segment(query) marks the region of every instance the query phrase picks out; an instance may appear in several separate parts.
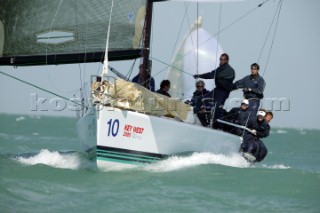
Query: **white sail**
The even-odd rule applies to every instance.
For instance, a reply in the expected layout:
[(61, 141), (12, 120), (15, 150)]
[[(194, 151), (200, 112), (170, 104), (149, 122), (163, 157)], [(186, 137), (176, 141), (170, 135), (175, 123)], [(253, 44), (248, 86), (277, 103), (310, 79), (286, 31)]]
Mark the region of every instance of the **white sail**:
[[(193, 28), (186, 34), (184, 39), (181, 44), (177, 49), (172, 61), (171, 66), (168, 70), (166, 74), (166, 79), (169, 79), (171, 83), (170, 93), (172, 97), (178, 98), (183, 100), (190, 98), (195, 90), (195, 80), (192, 75), (196, 74), (200, 74), (208, 72), (216, 68), (219, 64), (219, 57), (223, 52), (222, 48), (216, 39), (208, 32), (202, 28), (200, 28), (201, 22), (201, 17), (195, 24)], [(205, 80), (206, 87), (209, 91), (213, 88), (214, 84), (214, 80)], [(197, 23), (199, 28), (197, 30)], [(199, 35), (199, 39), (197, 38)]]

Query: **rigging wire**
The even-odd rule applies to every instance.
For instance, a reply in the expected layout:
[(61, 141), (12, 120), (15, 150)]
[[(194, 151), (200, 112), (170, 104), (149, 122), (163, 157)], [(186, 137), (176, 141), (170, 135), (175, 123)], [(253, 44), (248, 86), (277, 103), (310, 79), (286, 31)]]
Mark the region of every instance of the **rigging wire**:
[[(218, 25), (218, 30), (217, 39), (216, 54), (216, 58), (217, 56), (216, 61), (215, 67), (217, 67), (218, 59), (217, 55), (218, 53), (219, 41), (220, 37), (221, 21), (222, 17), (221, 19), (222, 13), (222, 5), (220, 2), (219, 6), (219, 10)], [(216, 77), (216, 71), (215, 73), (214, 80)]]
[[(244, 126), (247, 127), (251, 114), (252, 111), (249, 111), (249, 113), (248, 117)], [(243, 138), (245, 133), (245, 132), (244, 130), (241, 137)], [(247, 110), (248, 110), (248, 109), (247, 108)]]
[[(263, 6), (265, 4), (271, 0), (266, 0), (253, 8), (237, 19), (235, 20), (231, 23), (223, 28), (218, 32), (210, 38), (202, 42), (199, 46), (203, 45), (207, 42), (213, 38), (218, 34), (219, 34), (229, 28), (243, 19), (252, 13), (256, 10)], [(170, 67), (176, 68), (169, 64), (164, 62), (159, 59), (153, 58), (153, 60), (156, 60), (163, 64), (168, 65), (159, 72), (161, 72), (165, 70), (166, 68)], [(188, 55), (189, 54), (193, 52), (191, 50), (180, 57), (179, 59), (181, 59)], [(183, 72), (190, 75), (192, 75), (191, 74), (184, 71)], [(182, 71), (181, 69), (180, 71)]]
[[(78, 63), (79, 70), (80, 72), (79, 71), (80, 88), (80, 99), (82, 104), (84, 104), (85, 99), (87, 99), (84, 94), (85, 94), (84, 87), (84, 80), (82, 78), (82, 71), (80, 63)], [(77, 2), (78, 1), (74, 0), (75, 15), (76, 29), (78, 29), (78, 17), (77, 13), (78, 9), (77, 6)], [(78, 52), (80, 52), (80, 43), (78, 43)], [(82, 113), (81, 116), (83, 116), (84, 111), (81, 110)], [(78, 117), (80, 117), (80, 111), (79, 110)], [(75, 98), (75, 93), (74, 96)]]
[(259, 63), (260, 60), (263, 53), (263, 51), (265, 47), (271, 31), (273, 25), (276, 17), (276, 15), (278, 12), (280, 4), (278, 4), (278, 7), (277, 7), (273, 18), (268, 30), (264, 43), (259, 56), (257, 62)]
[[(77, 1), (75, 0), (72, 2), (74, 3), (75, 15), (76, 29), (78, 29), (78, 24), (77, 9)], [(79, 74), (80, 84), (80, 88), (82, 91), (82, 83), (83, 85), (82, 76), (82, 70), (80, 64), (81, 63), (78, 63), (79, 67), (80, 75)], [(80, 43), (78, 43), (77, 48), (78, 48), (78, 52), (80, 52)]]
[(276, 34), (279, 21), (281, 9), (282, 4), (282, 0), (280, 0), (279, 4), (279, 6), (280, 4), (278, 13), (277, 17), (277, 21), (276, 22), (274, 34), (272, 40), (269, 51), (267, 59), (265, 68), (262, 74), (262, 76), (264, 76), (266, 72), (268, 65), (268, 64), (270, 57), (272, 48), (275, 40), (275, 36)]
[[(220, 35), (221, 21), (222, 17), (221, 19), (222, 13), (222, 5), (220, 2), (219, 7), (219, 11), (218, 26), (217, 43), (216, 52), (216, 56), (217, 58), (218, 51), (218, 47)], [(214, 102), (215, 103), (214, 106), (214, 110), (211, 110), (211, 115), (210, 115), (211, 117), (210, 126), (213, 126), (214, 118), (217, 107), (221, 107), (219, 106), (217, 106), (217, 102), (214, 99), (214, 90), (211, 94), (211, 98)], [(216, 79), (217, 70), (216, 72), (215, 70), (214, 75), (214, 79)], [(216, 62), (215, 67), (217, 67), (217, 63), (218, 61), (216, 57)]]
[[(196, 23), (197, 40), (196, 53), (196, 73), (199, 74), (199, 23)], [(196, 19), (197, 21), (195, 22), (198, 22), (199, 16), (199, 4), (197, 1), (197, 16), (196, 14), (197, 19)]]
[(129, 79), (131, 78), (131, 75), (133, 71), (133, 69), (137, 60), (138, 59), (134, 59), (133, 63), (132, 63), (131, 67), (128, 72), (126, 76), (128, 80)]
[[(195, 45), (193, 39), (193, 38), (194, 37), (190, 36), (192, 46), (192, 50), (188, 53), (194, 53), (195, 51)], [(188, 14), (188, 11), (186, 11), (187, 13), (187, 24), (189, 32), (191, 32), (191, 31), (192, 27), (191, 29), (190, 24), (191, 26)], [(197, 60), (197, 56), (195, 56), (195, 62)], [(183, 56), (181, 57), (179, 58), (181, 59), (185, 57)]]
[[(173, 66), (174, 65), (171, 65), (167, 63), (156, 58), (151, 57), (152, 60), (155, 60), (163, 64), (167, 65), (166, 67), (159, 71), (156, 75), (160, 74), (160, 73), (166, 69), (167, 67), (171, 67), (177, 70), (178, 70), (183, 73), (188, 75), (193, 76), (193, 75), (183, 70)], [(154, 74), (153, 77), (155, 76)]]
[(210, 38), (203, 42), (201, 45), (205, 43), (213, 38), (218, 34), (220, 34), (238, 22), (243, 19), (247, 16), (249, 15), (257, 9), (262, 6), (269, 1), (271, 0), (267, 0), (265, 1), (252, 9), (234, 21), (220, 30), (220, 31), (215, 34)]
[(174, 46), (172, 50), (171, 57), (172, 58), (175, 52), (176, 47), (179, 41), (180, 33), (181, 35), (183, 23), (185, 19), (188, 14), (188, 9), (190, 4), (185, 2), (184, 1), (185, 11), (180, 25), (179, 30)]
[(72, 100), (56, 93), (46, 89), (38, 86), (29, 82), (25, 81), (21, 79), (6, 73), (0, 70), (0, 74), (1, 74), (16, 80), (28, 85), (36, 88), (43, 91), (51, 94), (61, 98), (65, 100), (69, 101), (76, 104), (80, 106), (84, 106), (89, 108), (89, 106), (85, 106), (85, 105)]
[[(89, 99), (88, 95), (89, 93), (87, 84), (90, 82), (86, 80), (86, 68), (87, 50), (88, 32), (88, 17), (86, 16), (82, 17), (85, 18), (85, 28), (84, 53), (83, 68), (84, 72), (82, 76), (83, 76), (83, 78), (82, 80), (80, 79), (82, 81), (80, 86), (81, 90), (80, 92), (88, 104), (88, 99)], [(80, 43), (78, 46), (78, 50), (80, 53)], [(79, 67), (81, 73), (81, 66), (79, 62)], [(76, 0), (75, 0), (76, 2), (78, 1)], [(99, 60), (102, 61), (102, 60), (103, 59)], [(78, 17), (77, 15), (76, 17)], [(78, 19), (77, 20), (78, 22)], [(77, 25), (78, 27), (78, 24)], [(97, 72), (98, 74), (98, 71)]]

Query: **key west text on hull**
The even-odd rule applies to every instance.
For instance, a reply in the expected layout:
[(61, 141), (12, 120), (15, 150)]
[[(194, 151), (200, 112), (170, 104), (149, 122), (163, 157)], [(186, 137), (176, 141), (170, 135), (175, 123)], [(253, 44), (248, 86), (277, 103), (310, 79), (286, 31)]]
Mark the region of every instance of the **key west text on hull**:
[(218, 131), (187, 123), (177, 121), (171, 118), (152, 116), (141, 113), (110, 107), (105, 107), (100, 110), (92, 109), (85, 116), (79, 120), (77, 127), (80, 137), (80, 141), (84, 150), (91, 154), (92, 159), (96, 157), (98, 166), (104, 167), (109, 164), (106, 162), (137, 164), (154, 162), (175, 154), (184, 154), (192, 152), (209, 152), (227, 154), (234, 153), (239, 149), (240, 141), (239, 137), (220, 131)]
[(237, 152), (240, 144), (239, 137), (220, 131), (218, 131), (207, 128), (174, 120), (175, 119), (147, 115), (141, 113), (110, 107), (105, 107), (98, 111), (95, 108), (90, 111), (78, 122), (77, 127), (82, 145), (83, 149), (91, 153), (91, 157), (96, 158), (98, 166), (105, 167), (109, 162), (134, 164), (149, 163), (154, 162), (175, 154), (184, 154), (192, 152), (209, 152), (227, 154)]

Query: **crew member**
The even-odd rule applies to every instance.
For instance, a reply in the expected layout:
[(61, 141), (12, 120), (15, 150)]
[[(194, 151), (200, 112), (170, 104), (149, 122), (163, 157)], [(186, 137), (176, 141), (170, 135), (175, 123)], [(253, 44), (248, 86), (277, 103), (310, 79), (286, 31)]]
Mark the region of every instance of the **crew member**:
[[(147, 72), (143, 73), (143, 64), (140, 64), (139, 68), (139, 72), (132, 80), (132, 82), (139, 84), (143, 86), (144, 86), (145, 83), (147, 83), (146, 88), (152, 91), (153, 92), (155, 92), (155, 81), (153, 77), (151, 77), (150, 72), (151, 71), (145, 71)], [(145, 79), (141, 78), (145, 75)]]
[(164, 95), (168, 97), (172, 97), (171, 96), (168, 92), (170, 88), (170, 81), (168, 80), (163, 80), (160, 85), (160, 89), (156, 91), (158, 93)]
[(248, 154), (250, 154), (255, 158), (249, 159), (253, 162), (260, 162), (264, 159), (267, 154), (268, 150), (264, 144), (260, 139), (260, 138), (264, 138), (268, 136), (269, 135), (270, 127), (264, 118), (266, 114), (266, 110), (259, 110), (256, 118), (254, 119), (250, 119), (247, 127), (253, 131), (251, 132), (245, 131), (243, 137), (243, 142), (241, 145), (240, 149), (243, 153)]
[(224, 117), (224, 112), (223, 107), (227, 98), (229, 97), (230, 91), (232, 91), (233, 85), (233, 81), (235, 77), (235, 72), (233, 68), (229, 65), (229, 58), (228, 54), (224, 53), (220, 56), (220, 66), (216, 69), (210, 72), (199, 75), (194, 75), (194, 78), (213, 79), (215, 79), (215, 84), (216, 86), (213, 91), (213, 96), (215, 108), (214, 119), (213, 126), (211, 127), (218, 129), (223, 129), (223, 125), (215, 120)]
[(236, 81), (233, 85), (233, 90), (234, 90), (242, 88), (244, 97), (245, 98), (249, 100), (249, 110), (251, 111), (251, 115), (256, 115), (260, 105), (260, 101), (264, 96), (263, 94), (265, 87), (266, 84), (264, 80), (259, 74), (260, 67), (257, 63), (253, 63), (251, 66), (251, 75), (246, 75), (243, 79)]

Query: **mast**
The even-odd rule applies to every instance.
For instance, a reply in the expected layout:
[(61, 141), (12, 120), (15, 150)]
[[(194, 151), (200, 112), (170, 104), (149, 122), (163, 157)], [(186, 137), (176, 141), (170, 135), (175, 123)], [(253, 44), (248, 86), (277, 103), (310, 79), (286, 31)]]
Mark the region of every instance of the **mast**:
[(151, 74), (151, 63), (149, 62), (150, 48), (151, 29), (152, 17), (153, 4), (152, 0), (147, 0), (146, 5), (145, 23), (144, 32), (143, 44), (142, 55), (142, 67), (143, 71), (140, 75), (140, 82), (143, 82), (143, 86), (149, 89)]

